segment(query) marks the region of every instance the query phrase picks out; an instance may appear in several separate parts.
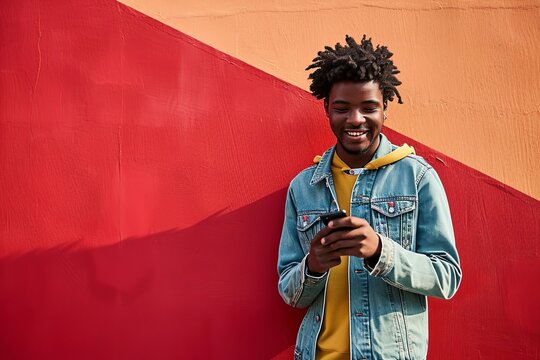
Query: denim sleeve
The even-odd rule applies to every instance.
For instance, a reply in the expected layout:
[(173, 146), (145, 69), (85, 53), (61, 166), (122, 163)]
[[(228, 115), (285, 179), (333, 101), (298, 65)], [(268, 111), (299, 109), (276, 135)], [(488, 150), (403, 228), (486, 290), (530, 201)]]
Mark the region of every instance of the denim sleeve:
[(307, 254), (305, 254), (299, 241), (296, 228), (296, 208), (294, 204), (294, 199), (291, 188), (289, 188), (285, 209), (285, 216), (278, 254), (278, 273), (279, 275), (278, 288), (280, 294), (286, 303), (294, 307), (302, 308), (307, 307), (314, 301), (324, 288), (327, 276), (326, 274), (320, 277), (316, 277), (308, 275), (306, 269)]
[(429, 168), (420, 181), (418, 187), (418, 214), (416, 230), (416, 248), (415, 252), (407, 250), (391, 239), (381, 235), (382, 247), (380, 258), (375, 266), (371, 268), (365, 263), (366, 269), (374, 276), (378, 276), (388, 283), (401, 289), (415, 293), (447, 299), (451, 298), (457, 291), (462, 277), (447, 198), (441, 182), (434, 169)]

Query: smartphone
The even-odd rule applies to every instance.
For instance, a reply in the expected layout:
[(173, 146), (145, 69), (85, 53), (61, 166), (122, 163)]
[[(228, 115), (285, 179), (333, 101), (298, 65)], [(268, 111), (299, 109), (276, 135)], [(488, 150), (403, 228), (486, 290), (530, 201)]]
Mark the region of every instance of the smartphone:
[(347, 214), (344, 210), (340, 210), (335, 212), (330, 212), (319, 215), (324, 224), (327, 226), (330, 221), (336, 219), (344, 217), (348, 216), (347, 215)]

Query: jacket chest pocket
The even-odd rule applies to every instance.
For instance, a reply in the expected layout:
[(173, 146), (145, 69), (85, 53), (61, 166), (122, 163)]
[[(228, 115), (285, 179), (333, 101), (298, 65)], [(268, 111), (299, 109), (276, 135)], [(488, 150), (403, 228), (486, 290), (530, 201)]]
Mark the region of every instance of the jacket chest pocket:
[(414, 225), (414, 211), (416, 208), (416, 199), (388, 198), (378, 200), (373, 200), (371, 203), (373, 226), (376, 232), (393, 240), (400, 244), (405, 249), (411, 250)]
[(305, 254), (310, 251), (310, 245), (311, 241), (314, 237), (324, 226), (319, 216), (325, 212), (323, 211), (313, 211), (311, 212), (300, 213), (297, 217), (297, 227), (298, 237)]

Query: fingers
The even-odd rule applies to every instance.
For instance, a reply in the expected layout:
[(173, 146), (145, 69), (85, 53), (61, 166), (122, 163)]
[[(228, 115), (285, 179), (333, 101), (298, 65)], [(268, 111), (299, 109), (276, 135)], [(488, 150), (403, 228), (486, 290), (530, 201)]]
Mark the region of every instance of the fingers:
[(312, 245), (321, 243), (321, 239), (329, 234), (333, 231), (333, 229), (328, 227), (325, 227), (319, 231), (314, 237), (311, 241)]
[(360, 218), (352, 217), (344, 217), (336, 220), (332, 220), (327, 227), (323, 227), (314, 237), (311, 241), (313, 245), (313, 243), (319, 243), (324, 238), (328, 235), (340, 228), (355, 228), (365, 226), (365, 225), (369, 226), (366, 220)]
[(347, 228), (356, 228), (365, 226), (369, 226), (369, 224), (365, 219), (351, 216), (347, 216), (347, 217), (340, 218), (332, 220), (328, 225), (329, 230), (330, 229)]
[(371, 257), (373, 253), (373, 247), (360, 241), (356, 240), (342, 240), (332, 244), (327, 247), (333, 250), (329, 252), (329, 256), (341, 257), (342, 256), (353, 256), (361, 258)]
[(335, 230), (322, 238), (321, 243), (324, 248), (328, 250), (330, 256), (353, 256), (362, 258), (371, 257), (379, 251), (380, 239), (373, 229), (364, 219), (356, 218), (340, 219), (340, 223), (328, 224)]
[(328, 228), (330, 231), (327, 235), (323, 235), (320, 242), (324, 245), (328, 245), (336, 241), (337, 241), (354, 237), (364, 238), (370, 231), (371, 227), (365, 219), (358, 218), (352, 217), (347, 217), (330, 222)]
[(309, 271), (317, 273), (325, 273), (331, 268), (340, 264), (341, 262), (340, 256), (334, 253), (328, 248), (321, 246), (312, 246), (312, 247), (307, 259)]
[(313, 272), (322, 273), (341, 263), (340, 256), (354, 256), (363, 258), (372, 256), (378, 245), (378, 237), (374, 231), (365, 219), (353, 217), (346, 217), (331, 221), (328, 226), (319, 231), (311, 241), (310, 253), (308, 257), (308, 269)]

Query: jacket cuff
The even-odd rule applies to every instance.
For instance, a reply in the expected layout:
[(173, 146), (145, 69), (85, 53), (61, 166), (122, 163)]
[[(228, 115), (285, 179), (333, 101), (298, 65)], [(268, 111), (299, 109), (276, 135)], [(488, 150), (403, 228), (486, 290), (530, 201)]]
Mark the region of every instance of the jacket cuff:
[(303, 271), (304, 276), (303, 283), (310, 284), (316, 284), (323, 280), (327, 277), (328, 272), (326, 272), (320, 276), (315, 276), (310, 274), (308, 270), (307, 261), (307, 256), (310, 254), (308, 253), (303, 259), (302, 261)]
[(377, 233), (380, 239), (382, 244), (381, 251), (379, 258), (377, 262), (373, 268), (364, 260), (364, 268), (368, 271), (370, 275), (375, 276), (384, 276), (390, 272), (394, 268), (395, 250), (395, 244), (393, 240), (382, 235)]

